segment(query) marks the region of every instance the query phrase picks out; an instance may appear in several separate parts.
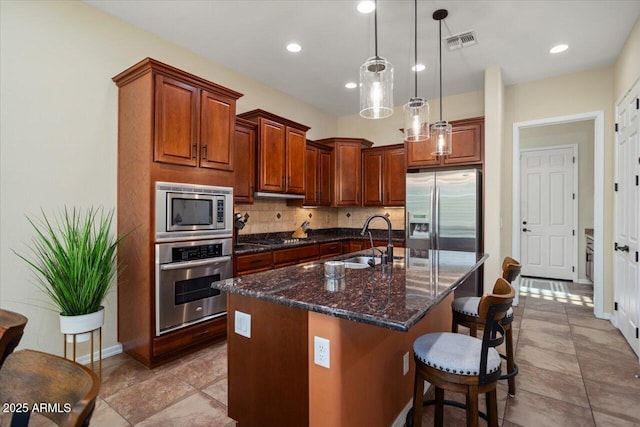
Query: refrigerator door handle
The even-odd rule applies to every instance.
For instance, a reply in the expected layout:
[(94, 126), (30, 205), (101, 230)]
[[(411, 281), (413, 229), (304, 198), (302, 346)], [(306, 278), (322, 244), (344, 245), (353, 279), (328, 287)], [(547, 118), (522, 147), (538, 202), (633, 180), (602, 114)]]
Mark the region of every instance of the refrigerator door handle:
[(435, 214), (434, 210), (435, 204), (435, 196), (436, 198), (435, 192), (436, 190), (434, 186), (431, 192), (430, 201), (430, 216), (429, 221), (430, 219), (429, 228), (429, 249), (436, 249), (434, 241), (436, 229), (435, 226)]
[(436, 185), (433, 192), (433, 199), (434, 201), (432, 207), (433, 226), (431, 234), (431, 243), (432, 249), (439, 249), (439, 216), (439, 211), (440, 191), (438, 186)]

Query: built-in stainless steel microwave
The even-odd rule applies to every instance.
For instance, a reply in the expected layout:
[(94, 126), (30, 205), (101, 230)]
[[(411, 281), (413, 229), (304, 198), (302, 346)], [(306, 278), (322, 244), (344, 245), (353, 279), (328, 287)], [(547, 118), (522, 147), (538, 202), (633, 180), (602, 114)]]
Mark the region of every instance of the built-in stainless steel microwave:
[(209, 238), (232, 237), (233, 196), (233, 189), (229, 187), (205, 186), (180, 183), (156, 182), (155, 202), (156, 208), (156, 242)]

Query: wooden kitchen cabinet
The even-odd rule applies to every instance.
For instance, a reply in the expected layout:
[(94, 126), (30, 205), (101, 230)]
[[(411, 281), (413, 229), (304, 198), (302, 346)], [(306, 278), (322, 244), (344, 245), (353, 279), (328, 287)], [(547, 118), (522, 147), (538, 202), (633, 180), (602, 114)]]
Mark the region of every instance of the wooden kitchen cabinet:
[(233, 139), (233, 132), (235, 120), (235, 103), (240, 94), (227, 90), (212, 90), (192, 84), (183, 79), (158, 72), (155, 76), (155, 119), (154, 160), (158, 162), (186, 166), (207, 168), (228, 171), (232, 171), (234, 166)]
[(302, 246), (291, 248), (276, 250), (273, 253), (274, 268), (278, 268), (319, 259), (319, 248), (317, 244), (312, 245)]
[(155, 183), (159, 181), (230, 187), (234, 185), (234, 154), (230, 151), (233, 146), (236, 101), (242, 94), (150, 58), (146, 58), (112, 78), (118, 88), (118, 173), (117, 216), (118, 232), (132, 232), (118, 244), (118, 265), (127, 266), (118, 273), (117, 311), (118, 341), (123, 345), (123, 351), (149, 367), (154, 367), (207, 345), (213, 341), (226, 335), (225, 316), (161, 335), (156, 334), (155, 216)]
[(322, 145), (314, 143), (308, 140), (305, 151), (305, 197), (302, 203), (305, 206), (331, 206), (331, 150)]
[(371, 147), (372, 142), (359, 138), (328, 138), (315, 141), (317, 143), (331, 147), (333, 151), (331, 156), (332, 188), (331, 206), (343, 207), (344, 206), (362, 206), (362, 194), (361, 190), (362, 184), (362, 149)]
[(405, 177), (406, 173), (405, 164), (405, 153), (403, 145), (392, 145), (367, 149), (362, 151), (362, 164), (363, 170), (362, 177), (363, 199), (363, 206), (404, 206), (405, 200)]
[(343, 247), (342, 242), (338, 241), (334, 242), (330, 242), (319, 244), (319, 253), (320, 259), (330, 258), (341, 255), (343, 252)]
[(236, 121), (234, 137), (234, 153), (235, 159), (234, 182), (234, 203), (253, 203), (255, 172), (256, 128), (256, 124), (237, 117)]
[(235, 275), (238, 277), (259, 272), (270, 270), (273, 268), (273, 256), (271, 251), (254, 254), (244, 255), (237, 255), (235, 260), (236, 270)]
[(254, 110), (237, 116), (258, 124), (257, 144), (257, 158), (256, 191), (305, 195), (305, 159), (306, 133), (310, 128), (262, 110)]
[(406, 159), (406, 168), (424, 168), (454, 165), (473, 165), (482, 164), (484, 159), (484, 117), (475, 118), (453, 121), (451, 122), (452, 128), (452, 153), (447, 156), (434, 156), (429, 153), (429, 141), (419, 142), (405, 143)]

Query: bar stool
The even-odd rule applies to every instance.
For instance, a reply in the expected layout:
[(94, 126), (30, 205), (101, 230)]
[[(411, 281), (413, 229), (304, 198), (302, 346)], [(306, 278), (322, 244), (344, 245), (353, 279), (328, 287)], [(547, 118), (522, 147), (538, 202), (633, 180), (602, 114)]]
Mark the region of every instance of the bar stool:
[[(480, 297), (463, 297), (455, 299), (452, 303), (452, 332), (458, 332), (458, 324), (470, 328), (470, 335), (476, 337), (478, 328), (481, 328), (485, 321), (479, 314), (479, 307)], [(501, 323), (505, 330), (505, 337), (506, 355), (500, 356), (507, 361), (507, 373), (499, 378), (502, 380), (508, 379), (508, 393), (510, 397), (515, 397), (516, 390), (515, 377), (518, 373), (518, 368), (515, 362), (513, 344), (512, 323), (514, 318), (513, 309), (510, 308)], [(521, 263), (510, 257), (505, 257), (502, 265), (503, 277), (510, 285), (515, 280), (520, 273), (521, 269)]]
[(88, 426), (95, 407), (95, 403), (100, 387), (100, 379), (91, 369), (70, 360), (54, 355), (31, 350), (20, 350), (9, 355), (0, 371), (0, 403), (8, 402), (18, 405), (19, 411), (14, 410), (10, 426), (27, 426), (29, 422), (30, 412), (35, 411), (59, 425), (65, 427), (75, 427)]
[(7, 356), (12, 353), (19, 343), (23, 335), (24, 330), (28, 320), (26, 317), (18, 313), (2, 309), (0, 309), (0, 368)]
[[(489, 426), (498, 426), (496, 387), (500, 374), (501, 357), (495, 348), (504, 341), (504, 329), (501, 322), (510, 306), (515, 293), (513, 289), (506, 280), (499, 278), (494, 287), (494, 293), (480, 297), (479, 311), (484, 321), (483, 327), (484, 331), (482, 340), (471, 336), (447, 332), (426, 334), (416, 339), (413, 346), (416, 369), (414, 387), (413, 408), (407, 416), (407, 426), (421, 426), (422, 406), (436, 403), (434, 425), (443, 426), (444, 404), (466, 409), (467, 426), (477, 426), (479, 416), (487, 419)], [(466, 393), (466, 405), (444, 399), (444, 390)], [(423, 402), (424, 388), (424, 381), (430, 382), (435, 388), (435, 399)], [(478, 409), (478, 396), (481, 392), (486, 394), (487, 414), (480, 413)]]

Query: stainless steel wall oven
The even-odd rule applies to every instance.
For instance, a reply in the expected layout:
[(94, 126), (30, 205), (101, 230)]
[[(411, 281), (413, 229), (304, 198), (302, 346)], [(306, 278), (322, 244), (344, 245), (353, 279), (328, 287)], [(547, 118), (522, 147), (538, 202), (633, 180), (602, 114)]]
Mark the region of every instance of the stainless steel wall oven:
[(232, 238), (225, 239), (203, 240), (156, 244), (156, 335), (159, 336), (186, 326), (224, 315), (226, 311), (226, 293), (212, 286), (213, 282), (233, 277), (232, 252)]

